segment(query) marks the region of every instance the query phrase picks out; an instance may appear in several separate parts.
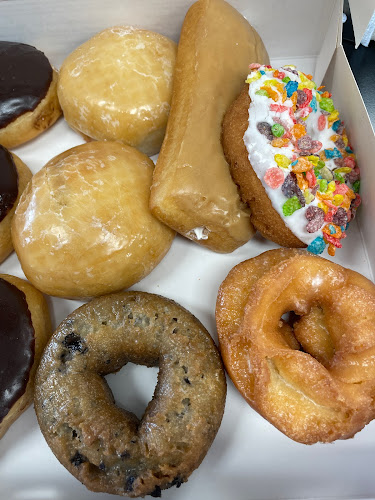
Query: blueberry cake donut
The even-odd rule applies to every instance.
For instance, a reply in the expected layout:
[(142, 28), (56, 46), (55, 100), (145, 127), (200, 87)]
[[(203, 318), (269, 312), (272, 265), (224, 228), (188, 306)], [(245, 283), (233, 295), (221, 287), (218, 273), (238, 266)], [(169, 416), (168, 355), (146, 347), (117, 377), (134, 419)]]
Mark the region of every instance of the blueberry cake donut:
[[(156, 295), (140, 292), (123, 292), (95, 299), (73, 312), (57, 329), (46, 349), (38, 371), (35, 404), (38, 420), (45, 439), (60, 462), (90, 490), (132, 497), (148, 495), (160, 498), (162, 489), (181, 485), (200, 464), (207, 452), (219, 428), (224, 410), (226, 391), (226, 381), (219, 354), (208, 332), (193, 315), (171, 300)], [(150, 366), (159, 366), (158, 382), (152, 399), (140, 420), (133, 414), (116, 406), (111, 392), (103, 376), (118, 370), (127, 362)]]

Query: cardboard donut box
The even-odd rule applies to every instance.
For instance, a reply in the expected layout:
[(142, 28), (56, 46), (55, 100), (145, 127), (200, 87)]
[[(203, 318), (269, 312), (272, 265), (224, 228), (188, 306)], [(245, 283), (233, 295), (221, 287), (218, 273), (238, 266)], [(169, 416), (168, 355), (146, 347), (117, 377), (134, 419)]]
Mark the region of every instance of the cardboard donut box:
[[(375, 422), (371, 423), (351, 440), (308, 446), (292, 442), (251, 409), (228, 380), (228, 393), (225, 414), (220, 430), (208, 454), (201, 465), (180, 489), (173, 488), (162, 493), (164, 499), (228, 500), (318, 498), (375, 498), (375, 476), (372, 465), (375, 452)], [(373, 227), (375, 208), (375, 171), (372, 167), (375, 156), (375, 136), (362, 99), (341, 44), (343, 0), (338, 0), (228, 0), (232, 5), (244, 15), (262, 37), (274, 67), (289, 63), (314, 76), (315, 83), (324, 85), (333, 95), (335, 105), (344, 121), (361, 170), (361, 187), (362, 205), (348, 232), (348, 237), (333, 260), (372, 279), (375, 268), (375, 234)], [(134, 25), (162, 33), (177, 41), (184, 17), (192, 0), (67, 0), (63, 2), (34, 0), (0, 1), (0, 39), (31, 44), (43, 50), (57, 69), (73, 49), (104, 28), (116, 25)], [(152, 273), (132, 288), (166, 296), (174, 299), (198, 317), (216, 340), (214, 312), (218, 287), (233, 265), (277, 246), (257, 236), (231, 254), (219, 255), (180, 237), (176, 238), (168, 255)], [(0, 499), (108, 500), (114, 496), (89, 492), (60, 465), (49, 449), (40, 432), (33, 408), (29, 408), (13, 425), (0, 442)], [(117, 374), (106, 377), (118, 403), (141, 415), (151, 397), (156, 383), (157, 369), (148, 369), (136, 366), (126, 366)], [(48, 131), (15, 151), (35, 173), (53, 156), (84, 141), (62, 119)], [(351, 0), (351, 8), (356, 39), (360, 39), (370, 19), (374, 6), (372, 0)], [(82, 302), (50, 298), (54, 327)], [(25, 277), (14, 252), (0, 267), (0, 272)], [(212, 54), (217, 59), (221, 54)]]

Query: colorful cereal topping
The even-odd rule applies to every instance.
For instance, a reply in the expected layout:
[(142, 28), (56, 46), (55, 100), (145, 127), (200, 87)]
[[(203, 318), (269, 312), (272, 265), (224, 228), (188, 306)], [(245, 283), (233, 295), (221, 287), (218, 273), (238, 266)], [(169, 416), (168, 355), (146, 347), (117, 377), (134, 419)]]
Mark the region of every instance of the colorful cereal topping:
[(269, 186), (273, 189), (277, 189), (278, 188), (283, 184), (284, 180), (284, 175), (282, 171), (279, 168), (275, 167), (270, 167), (266, 172), (264, 176), (264, 180), (267, 184)]
[(263, 184), (274, 207), (283, 218), (286, 224), (299, 239), (308, 245), (308, 250), (316, 254), (322, 253), (326, 247), (329, 254), (334, 256), (336, 248), (342, 248), (342, 241), (346, 236), (345, 230), (362, 200), (359, 195), (360, 185), (360, 174), (352, 148), (348, 141), (344, 124), (339, 118), (339, 112), (335, 109), (331, 94), (321, 87), (317, 88), (310, 75), (304, 74), (291, 65), (278, 69), (252, 63), (247, 81), (251, 100), (249, 115), (249, 127), (243, 138), (249, 154), (249, 161)]

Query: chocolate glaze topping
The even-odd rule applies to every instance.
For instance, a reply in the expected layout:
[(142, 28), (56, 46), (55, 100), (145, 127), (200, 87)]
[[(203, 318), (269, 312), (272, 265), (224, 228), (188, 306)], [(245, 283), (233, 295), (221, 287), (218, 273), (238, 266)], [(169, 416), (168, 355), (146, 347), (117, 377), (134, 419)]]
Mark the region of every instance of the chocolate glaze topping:
[(1, 129), (26, 112), (33, 111), (46, 95), (52, 79), (53, 71), (49, 61), (43, 53), (30, 45), (14, 42), (0, 41), (0, 127)]
[(17, 170), (11, 155), (7, 149), (0, 145), (0, 223), (15, 204), (18, 194), (18, 177)]
[(26, 300), (25, 294), (15, 286), (0, 277), (0, 423), (8, 413), (12, 406), (22, 395), (25, 391), (31, 368), (34, 360), (35, 348), (35, 332), (32, 324), (31, 315)]

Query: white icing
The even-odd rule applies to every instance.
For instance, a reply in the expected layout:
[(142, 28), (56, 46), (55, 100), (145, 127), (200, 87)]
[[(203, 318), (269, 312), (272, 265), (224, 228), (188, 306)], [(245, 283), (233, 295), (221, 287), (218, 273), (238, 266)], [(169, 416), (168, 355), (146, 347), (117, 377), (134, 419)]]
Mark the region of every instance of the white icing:
[(208, 239), (207, 228), (205, 227), (197, 227), (191, 230), (195, 235), (195, 238), (198, 240), (204, 240)]
[[(255, 94), (263, 85), (266, 80), (275, 79), (273, 73), (274, 69), (270, 70), (259, 68), (267, 73), (249, 84), (249, 94), (251, 101), (249, 112), (249, 124), (244, 136), (244, 140), (248, 153), (249, 160), (271, 201), (274, 208), (281, 217), (286, 225), (298, 239), (308, 245), (318, 236), (322, 235), (321, 229), (313, 233), (306, 231), (307, 220), (304, 214), (309, 206), (317, 206), (320, 201), (317, 197), (311, 202), (289, 216), (284, 216), (282, 208), (287, 199), (282, 192), (281, 187), (273, 190), (264, 180), (264, 176), (269, 167), (278, 167), (274, 158), (277, 153), (287, 156), (290, 160), (295, 154), (293, 143), (281, 148), (273, 147), (265, 135), (261, 134), (257, 128), (257, 123), (266, 122), (272, 126), (279, 118), (289, 130), (294, 124), (288, 111), (281, 112), (271, 111), (269, 106), (275, 101), (265, 96)], [(307, 133), (312, 139), (322, 142), (322, 146), (320, 150), (336, 148), (336, 144), (329, 138), (337, 133), (331, 128), (326, 128), (322, 131), (318, 131), (318, 120), (322, 113), (317, 101), (317, 112), (312, 111), (304, 122)], [(280, 68), (292, 81), (302, 82), (300, 76)], [(281, 104), (288, 108), (292, 108), (293, 104), (290, 98), (281, 103), (281, 99), (274, 104)], [(337, 167), (333, 159), (327, 159), (324, 164), (331, 170)], [(288, 168), (282, 169), (285, 178), (292, 169), (290, 164)], [(312, 88), (312, 94), (316, 99), (317, 91)], [(276, 79), (284, 85), (280, 79)], [(319, 151), (314, 154), (318, 155)]]

